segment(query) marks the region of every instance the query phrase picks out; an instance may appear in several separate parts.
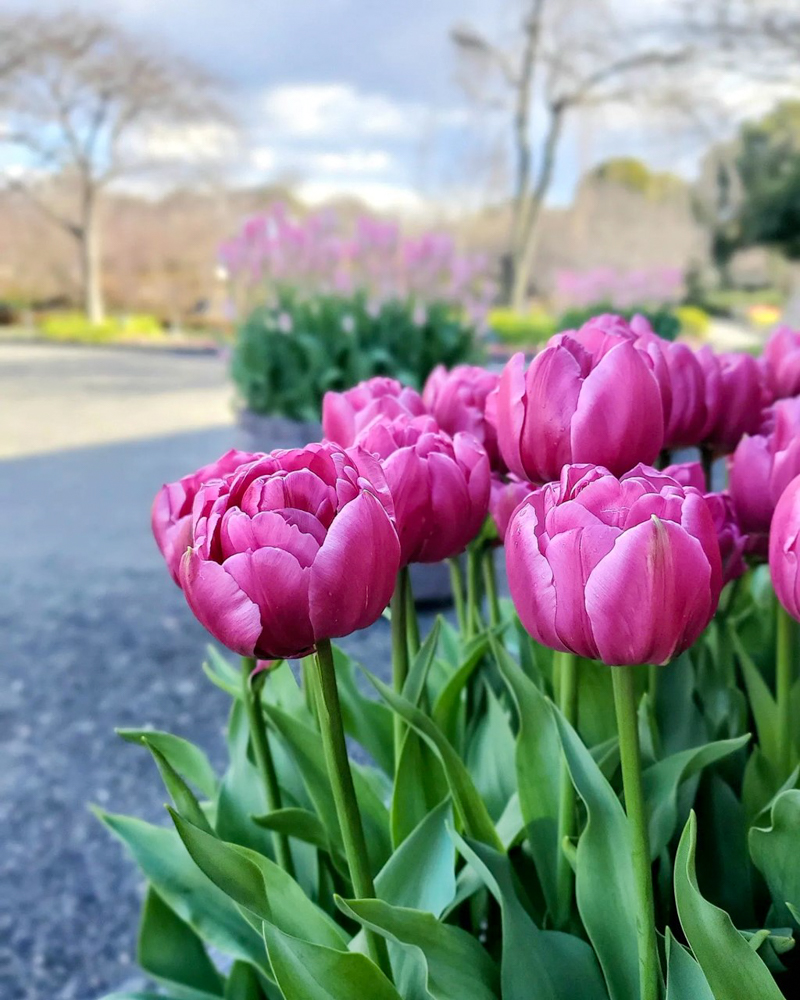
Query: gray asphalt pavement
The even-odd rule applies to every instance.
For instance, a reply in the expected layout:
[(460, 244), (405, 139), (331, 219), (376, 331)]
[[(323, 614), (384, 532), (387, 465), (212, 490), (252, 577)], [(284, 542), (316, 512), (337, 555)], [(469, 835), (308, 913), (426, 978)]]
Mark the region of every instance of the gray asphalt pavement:
[[(221, 763), (226, 697), (206, 681), (199, 667), (208, 636), (194, 620), (164, 568), (149, 532), (149, 505), (158, 486), (210, 460), (237, 442), (224, 363), (215, 357), (181, 357), (95, 350), (0, 345), (0, 547), (0, 624), (3, 682), (0, 686), (0, 996), (5, 1000), (92, 1000), (135, 976), (136, 921), (142, 886), (132, 863), (87, 811), (88, 802), (155, 820), (163, 815), (164, 792), (147, 755), (115, 737), (113, 727), (149, 724), (183, 734), (204, 746)], [(388, 647), (384, 621), (353, 639), (354, 650), (374, 664)]]

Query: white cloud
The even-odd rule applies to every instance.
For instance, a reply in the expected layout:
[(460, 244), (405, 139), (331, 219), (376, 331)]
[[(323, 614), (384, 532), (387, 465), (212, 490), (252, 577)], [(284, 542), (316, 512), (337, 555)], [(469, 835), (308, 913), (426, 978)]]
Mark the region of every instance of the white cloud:
[(130, 140), (139, 155), (162, 162), (180, 161), (185, 162), (201, 162), (224, 159), (236, 146), (238, 141), (232, 129), (216, 122), (185, 124), (159, 124), (148, 127)]
[(336, 197), (351, 196), (360, 200), (378, 211), (389, 211), (412, 214), (426, 209), (426, 203), (419, 193), (407, 186), (379, 181), (361, 180), (309, 180), (298, 185), (297, 193), (301, 199), (312, 205), (317, 205)]

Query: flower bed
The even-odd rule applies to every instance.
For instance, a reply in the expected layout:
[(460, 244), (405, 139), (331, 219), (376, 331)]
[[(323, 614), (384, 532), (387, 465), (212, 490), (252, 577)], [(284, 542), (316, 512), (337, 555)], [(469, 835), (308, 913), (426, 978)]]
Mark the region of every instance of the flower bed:
[[(218, 776), (198, 746), (170, 733), (128, 729), (120, 735), (151, 753), (171, 801), (166, 827), (103, 811), (99, 817), (129, 849), (149, 882), (139, 935), (139, 963), (169, 997), (310, 1000), (636, 1000), (775, 1000), (796, 995), (795, 935), (800, 919), (800, 810), (796, 624), (800, 616), (800, 412), (797, 407), (800, 334), (781, 330), (760, 363), (748, 355), (718, 355), (658, 339), (644, 320), (603, 316), (549, 342), (528, 367), (517, 354), (499, 376), (468, 366), (433, 372), (422, 394), (389, 378), (373, 379), (323, 400), (323, 442), (264, 455), (233, 452), (160, 491), (153, 508), (153, 530), (170, 572), (194, 614), (238, 662), (212, 647), (204, 670), (231, 698), (228, 769)], [(448, 560), (458, 618), (419, 636), (408, 568)], [(392, 634), (392, 684), (338, 650), (332, 641), (374, 623), (389, 606)], [(733, 453), (733, 470), (755, 461), (758, 473), (734, 475), (731, 493), (710, 491), (710, 463)], [(511, 601), (499, 598), (493, 555), (504, 544)], [(696, 447), (700, 461), (670, 465), (673, 448)], [(367, 767), (349, 762), (346, 736), (370, 754)]]

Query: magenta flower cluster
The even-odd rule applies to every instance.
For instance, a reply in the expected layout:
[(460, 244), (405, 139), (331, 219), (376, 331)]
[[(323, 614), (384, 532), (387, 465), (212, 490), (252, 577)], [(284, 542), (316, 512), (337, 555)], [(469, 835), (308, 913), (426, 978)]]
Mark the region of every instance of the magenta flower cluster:
[[(523, 625), (535, 639), (553, 648), (617, 665), (666, 662), (696, 641), (715, 611), (722, 587), (745, 571), (745, 557), (765, 556), (768, 537), (778, 593), (791, 610), (798, 608), (797, 555), (800, 533), (800, 397), (787, 396), (800, 363), (800, 336), (779, 329), (760, 363), (748, 355), (720, 354), (660, 340), (642, 317), (599, 316), (579, 329), (555, 335), (528, 365), (520, 353), (498, 374), (470, 366), (434, 370), (421, 395), (390, 378), (377, 378), (324, 398), (322, 443), (261, 456), (229, 451), (218, 462), (161, 489), (153, 507), (153, 531), (172, 574), (199, 620), (222, 642), (243, 655), (271, 659), (304, 655), (322, 640), (345, 635), (375, 622), (391, 598), (398, 571), (411, 563), (441, 561), (458, 555), (478, 536), (489, 513), (506, 548), (509, 589)], [(698, 446), (706, 460), (728, 454), (731, 492), (713, 493), (699, 462), (662, 467), (674, 447)]]

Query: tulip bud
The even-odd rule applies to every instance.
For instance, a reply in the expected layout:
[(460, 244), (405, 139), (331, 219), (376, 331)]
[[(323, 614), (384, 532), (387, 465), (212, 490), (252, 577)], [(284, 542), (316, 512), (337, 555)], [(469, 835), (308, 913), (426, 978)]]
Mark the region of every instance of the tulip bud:
[(448, 371), (440, 364), (430, 374), (424, 388), (422, 396), (423, 401), (441, 429), (452, 436), (458, 432), (469, 433), (486, 448), (492, 467), (502, 471), (495, 428), (486, 419), (486, 398), (496, 389), (499, 379), (498, 375), (480, 367), (468, 365), (460, 365)]
[(151, 513), (151, 526), (156, 541), (174, 581), (179, 585), (179, 570), (182, 557), (192, 541), (191, 514), (194, 499), (201, 486), (209, 481), (222, 478), (232, 472), (240, 466), (257, 458), (256, 454), (231, 449), (215, 462), (209, 464), (173, 483), (165, 484), (155, 497)]
[(323, 431), (325, 438), (344, 447), (350, 447), (360, 433), (377, 420), (392, 420), (402, 415), (421, 416), (426, 414), (426, 407), (419, 393), (390, 378), (376, 377), (363, 382), (344, 392), (327, 392), (323, 398), (322, 415)]
[(698, 491), (642, 465), (618, 479), (604, 469), (583, 464), (565, 467), (559, 480), (532, 492), (513, 513), (506, 536), (506, 554), (510, 592), (524, 627), (539, 643), (613, 665), (666, 662), (697, 640), (716, 610), (722, 583), (719, 543), (708, 504)]
[(800, 330), (796, 330), (784, 325), (778, 327), (772, 334), (765, 345), (761, 360), (767, 387), (773, 400), (800, 395)]
[(490, 484), (489, 460), (483, 447), (469, 434), (459, 432), (452, 438), (441, 432), (432, 417), (410, 418), (406, 416), (390, 422), (375, 422), (358, 437), (358, 445), (380, 459), (394, 501), (397, 529), (402, 550), (401, 565), (416, 562), (437, 562), (458, 554), (478, 534), (488, 511)]
[(345, 451), (334, 445), (325, 443), (261, 456), (222, 479), (209, 482), (198, 490), (193, 509), (193, 542), (181, 561), (180, 581), (190, 607), (201, 623), (221, 642), (239, 654), (267, 660), (302, 656), (312, 652), (319, 641), (347, 635), (374, 622), (389, 602), (398, 570), (400, 549), (393, 520), (393, 502), (377, 460), (356, 448)]
[(798, 567), (800, 563), (800, 475), (791, 481), (778, 500), (772, 522), (769, 541), (769, 563), (772, 582), (777, 596), (782, 605), (793, 618), (800, 620), (800, 579), (798, 575)]
[(752, 355), (732, 353), (717, 354), (708, 345), (697, 352), (696, 357), (704, 373), (707, 418), (700, 438), (718, 453), (728, 453), (734, 450), (744, 434), (754, 434), (759, 428), (763, 406), (767, 400), (767, 396), (760, 367)]
[(501, 454), (511, 472), (523, 479), (538, 483), (558, 478), (564, 465), (589, 462), (601, 464), (620, 475), (640, 461), (652, 462), (662, 448), (664, 432), (663, 402), (650, 357), (623, 338), (601, 338), (595, 352), (591, 352), (570, 335), (560, 335), (552, 339), (526, 370), (522, 353), (511, 358), (502, 373), (493, 409)]

